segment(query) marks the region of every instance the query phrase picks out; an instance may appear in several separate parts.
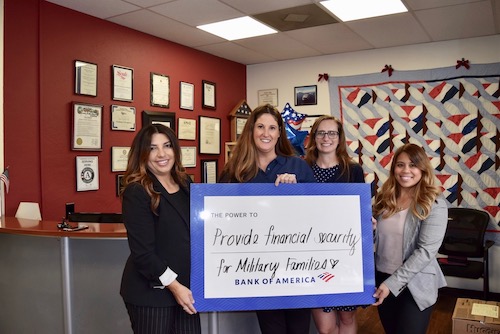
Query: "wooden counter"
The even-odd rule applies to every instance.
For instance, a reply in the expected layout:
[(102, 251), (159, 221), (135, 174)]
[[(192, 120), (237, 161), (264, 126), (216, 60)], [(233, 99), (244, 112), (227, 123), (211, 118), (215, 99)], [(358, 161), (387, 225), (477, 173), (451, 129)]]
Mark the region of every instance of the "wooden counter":
[(62, 221), (54, 221), (23, 219), (11, 217), (2, 217), (0, 223), (0, 233), (4, 233), (24, 235), (32, 235), (54, 237), (87, 238), (126, 238), (126, 230), (124, 224), (120, 223), (92, 223), (82, 222), (78, 223), (72, 222), (68, 223), (72, 226), (86, 225), (90, 228), (78, 231), (73, 231), (69, 232), (60, 230), (57, 226)]

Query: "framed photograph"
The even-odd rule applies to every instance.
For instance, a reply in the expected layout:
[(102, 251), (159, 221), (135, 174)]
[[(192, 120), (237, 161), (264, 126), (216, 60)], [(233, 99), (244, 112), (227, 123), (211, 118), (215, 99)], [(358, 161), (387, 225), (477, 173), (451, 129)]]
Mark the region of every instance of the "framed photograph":
[(181, 155), (182, 165), (185, 167), (196, 167), (196, 147), (181, 147)]
[(115, 105), (111, 105), (111, 130), (126, 131), (136, 131), (136, 111), (135, 107), (130, 107)]
[(168, 108), (169, 106), (169, 97), (170, 93), (169, 76), (161, 74), (151, 72), (150, 75), (150, 102), (151, 106), (163, 107)]
[(275, 107), (279, 106), (278, 105), (278, 89), (265, 89), (263, 90), (258, 90), (258, 104), (259, 106), (269, 104)]
[(196, 138), (196, 120), (194, 119), (180, 118), (178, 120), (178, 139), (181, 140), (195, 140)]
[(98, 156), (76, 156), (76, 185), (77, 191), (81, 191), (98, 190), (99, 188)]
[(317, 103), (317, 87), (316, 85), (312, 85), (310, 86), (305, 86), (295, 87), (295, 106), (312, 105), (316, 105)]
[(123, 179), (124, 175), (122, 174), (117, 174), (116, 177), (116, 196), (118, 197), (120, 196), (122, 191), (123, 191)]
[(117, 100), (129, 102), (133, 102), (133, 69), (127, 67), (116, 65), (112, 65), (112, 76), (113, 80), (112, 95), (112, 100)]
[(111, 171), (114, 172), (126, 171), (127, 167), (128, 160), (128, 156), (130, 149), (130, 147), (111, 147)]
[(301, 130), (310, 132), (311, 129), (315, 121), (320, 117), (326, 115), (307, 115), (303, 122), (302, 123)]
[(216, 109), (216, 84), (212, 82), (204, 80), (202, 80), (202, 102), (203, 100), (202, 107), (205, 108), (212, 109)]
[(180, 81), (180, 109), (190, 110), (194, 110), (194, 84)]
[(72, 133), (71, 150), (92, 151), (102, 151), (102, 118), (103, 106), (101, 105), (73, 102), (72, 107)]
[(232, 152), (234, 148), (235, 147), (237, 142), (226, 142), (225, 145), (225, 163), (227, 163), (232, 155)]
[(97, 79), (98, 69), (97, 64), (92, 63), (78, 60), (75, 60), (75, 94), (92, 96), (97, 97)]
[(199, 150), (200, 154), (220, 154), (221, 130), (221, 120), (218, 118), (199, 116)]
[(143, 111), (142, 114), (142, 125), (143, 127), (150, 124), (162, 124), (166, 126), (171, 128), (175, 133), (175, 113), (169, 112), (159, 112), (147, 111)]
[(201, 160), (202, 167), (201, 170), (201, 177), (202, 183), (217, 183), (217, 160)]

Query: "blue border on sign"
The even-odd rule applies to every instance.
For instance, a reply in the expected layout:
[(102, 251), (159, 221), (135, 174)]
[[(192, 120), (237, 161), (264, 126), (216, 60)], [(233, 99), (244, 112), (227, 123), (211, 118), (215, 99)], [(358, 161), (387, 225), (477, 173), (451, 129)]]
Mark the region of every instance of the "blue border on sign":
[[(373, 241), (372, 221), (371, 194), (370, 184), (361, 183), (319, 183), (281, 184), (277, 187), (270, 183), (261, 184), (251, 183), (243, 184), (191, 184), (191, 220), (190, 224), (191, 234), (191, 288), (195, 301), (195, 308), (201, 312), (224, 311), (236, 311), (270, 309), (305, 308), (314, 308), (327, 306), (368, 305), (374, 302), (373, 294), (375, 290)], [(204, 298), (204, 245), (205, 241), (204, 230), (204, 221), (201, 217), (204, 207), (204, 196), (298, 196), (311, 195), (358, 195), (360, 199), (361, 218), (363, 271), (363, 292), (320, 295), (283, 296), (271, 297), (215, 298)], [(335, 214), (333, 211), (327, 214)]]

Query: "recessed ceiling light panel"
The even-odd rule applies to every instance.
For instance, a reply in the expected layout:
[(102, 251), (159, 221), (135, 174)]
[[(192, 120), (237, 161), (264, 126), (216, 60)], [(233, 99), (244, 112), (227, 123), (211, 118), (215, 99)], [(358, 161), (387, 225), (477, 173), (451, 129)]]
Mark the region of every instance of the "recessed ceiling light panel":
[(343, 22), (367, 18), (387, 15), (405, 12), (408, 11), (404, 4), (399, 0), (328, 0), (326, 1), (321, 1), (320, 4), (330, 11)]
[(218, 36), (227, 40), (235, 40), (277, 33), (276, 30), (269, 27), (250, 17), (246, 16), (246, 17), (237, 18), (214, 23), (197, 26), (197, 28)]

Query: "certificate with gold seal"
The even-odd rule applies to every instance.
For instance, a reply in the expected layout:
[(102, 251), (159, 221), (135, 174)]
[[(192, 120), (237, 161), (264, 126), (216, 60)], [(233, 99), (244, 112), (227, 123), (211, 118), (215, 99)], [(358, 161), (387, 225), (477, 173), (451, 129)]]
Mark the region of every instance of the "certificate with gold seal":
[(72, 114), (73, 114), (72, 138), (71, 149), (73, 150), (96, 151), (102, 151), (102, 114), (103, 106), (91, 104), (74, 102)]

